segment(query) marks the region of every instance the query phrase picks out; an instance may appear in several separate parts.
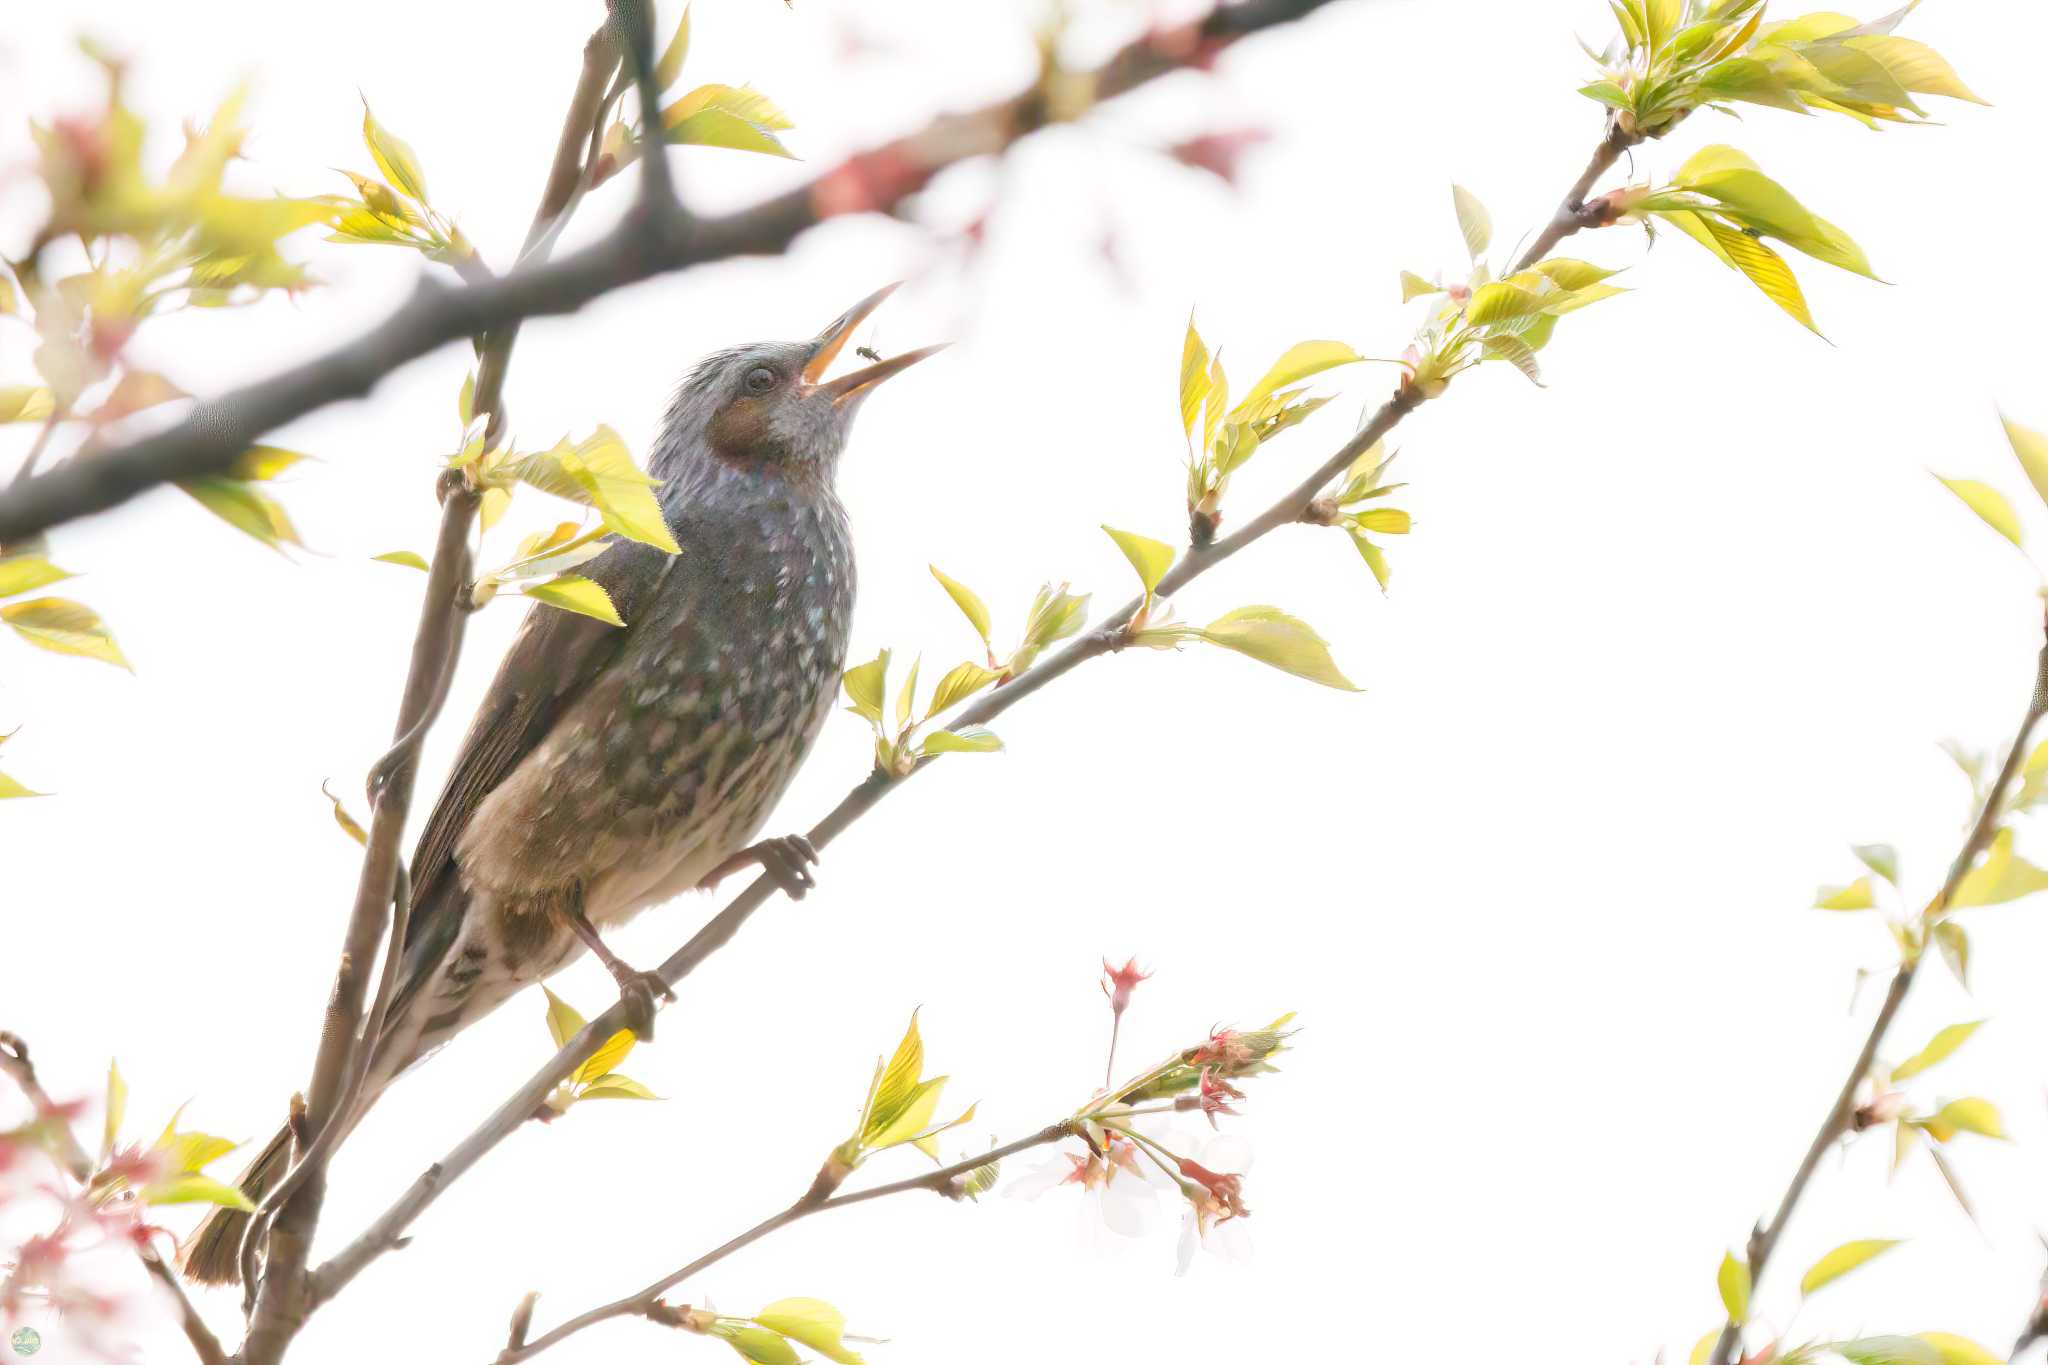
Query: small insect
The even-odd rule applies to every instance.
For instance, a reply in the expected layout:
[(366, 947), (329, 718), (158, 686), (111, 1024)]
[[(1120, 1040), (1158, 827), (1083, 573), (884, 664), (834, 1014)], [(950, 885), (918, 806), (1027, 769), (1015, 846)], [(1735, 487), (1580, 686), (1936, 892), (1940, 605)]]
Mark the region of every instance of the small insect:
[(874, 348), (866, 346), (856, 347), (856, 356), (879, 364), (882, 358)]

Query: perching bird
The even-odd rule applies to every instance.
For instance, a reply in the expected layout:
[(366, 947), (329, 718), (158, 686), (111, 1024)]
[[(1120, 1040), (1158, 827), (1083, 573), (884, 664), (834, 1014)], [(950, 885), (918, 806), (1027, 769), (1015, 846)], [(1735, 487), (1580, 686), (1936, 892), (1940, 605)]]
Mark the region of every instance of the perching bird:
[[(815, 852), (798, 836), (751, 842), (798, 767), (837, 697), (854, 601), (854, 567), (847, 515), (834, 490), (835, 470), (856, 410), (876, 385), (941, 348), (909, 352), (825, 383), (822, 374), (893, 285), (863, 300), (809, 342), (752, 344), (709, 356), (679, 388), (648, 466), (680, 555), (619, 539), (579, 571), (603, 585), (627, 624), (623, 629), (548, 606), (532, 609), (478, 712), (411, 862), (413, 897), (401, 978), (351, 1125), (398, 1073), (518, 992), (591, 948), (650, 1020), (660, 978), (631, 969), (605, 948), (598, 931), (747, 864), (759, 863), (794, 897), (809, 889)], [(183, 1251), (185, 1273), (204, 1284), (234, 1282), (247, 1215), (216, 1208)], [(258, 1202), (286, 1171), (290, 1130), (275, 1136), (243, 1176), (242, 1190)]]

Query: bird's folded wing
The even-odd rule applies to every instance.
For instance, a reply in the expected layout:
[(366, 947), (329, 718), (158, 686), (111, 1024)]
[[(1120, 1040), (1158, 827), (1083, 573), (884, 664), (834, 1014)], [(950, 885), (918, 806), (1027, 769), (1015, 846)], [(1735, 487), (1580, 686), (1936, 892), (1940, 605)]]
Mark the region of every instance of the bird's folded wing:
[(464, 908), (454, 856), (459, 837), (482, 802), (543, 740), (570, 704), (619, 656), (640, 606), (651, 601), (677, 557), (640, 543), (614, 540), (610, 548), (579, 570), (605, 587), (627, 625), (624, 629), (566, 610), (537, 605), (530, 611), (474, 719), (442, 793), (425, 826), (412, 863), (413, 912), (407, 931), (405, 996), (430, 972), (455, 938)]

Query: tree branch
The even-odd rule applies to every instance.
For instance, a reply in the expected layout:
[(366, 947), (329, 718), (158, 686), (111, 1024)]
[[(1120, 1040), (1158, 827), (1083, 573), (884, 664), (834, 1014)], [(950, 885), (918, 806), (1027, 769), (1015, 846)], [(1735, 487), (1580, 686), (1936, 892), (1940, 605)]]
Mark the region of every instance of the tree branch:
[[(369, 331), (310, 361), (196, 405), (180, 423), (158, 433), (56, 467), (0, 494), (0, 543), (15, 541), (81, 515), (105, 511), (163, 483), (222, 472), (263, 434), (336, 401), (367, 395), (386, 374), (454, 340), (511, 330), (520, 319), (569, 313), (611, 290), (671, 271), (745, 255), (777, 254), (809, 227), (845, 213), (892, 213), (943, 169), (962, 161), (1000, 152), (1057, 117), (1036, 87), (969, 113), (941, 117), (920, 131), (851, 157), (815, 180), (739, 213), (695, 221), (669, 203), (645, 202), (598, 241), (552, 264), (524, 263), (501, 277), (450, 287), (424, 276), (410, 300)], [(1217, 9), (1196, 24), (1146, 34), (1084, 78), (1098, 101), (1125, 93), (1172, 71), (1209, 65), (1224, 46), (1246, 35), (1302, 18), (1334, 0), (1254, 0)], [(487, 365), (479, 371), (479, 396), (503, 376)], [(565, 183), (550, 176), (549, 199)]]
[[(377, 1220), (312, 1275), (311, 1301), (316, 1307), (330, 1300), (372, 1261), (400, 1244), (407, 1228), (456, 1180), (533, 1115), (556, 1086), (630, 1022), (628, 1005), (619, 1001), (591, 1021), (444, 1158), (428, 1167)], [(1280, 527), (1297, 523), (1326, 485), (1426, 400), (1419, 389), (1404, 384), (1366, 424), (1292, 490), (1231, 535), (1200, 546), (1190, 545), (1160, 582), (1158, 596), (1170, 596), (1222, 562)], [(1141, 595), (1126, 603), (1096, 628), (1080, 635), (1003, 686), (982, 695), (948, 720), (949, 727), (986, 723), (1085, 662), (1125, 647), (1127, 627), (1145, 601)], [(764, 874), (750, 883), (657, 969), (672, 989), (727, 942), (779, 888)], [(807, 832), (807, 839), (821, 851), (911, 776), (937, 760), (927, 756), (905, 777), (875, 769)]]
[(641, 1290), (572, 1318), (529, 1344), (510, 1346), (498, 1356), (494, 1365), (516, 1365), (590, 1326), (618, 1317), (640, 1315), (651, 1316), (661, 1308), (660, 1296), (711, 1266), (780, 1229), (813, 1215), (911, 1191), (926, 1190), (958, 1198), (953, 1181), (979, 1168), (1036, 1147), (1061, 1140), (1073, 1132), (1073, 1120), (1064, 1120), (981, 1155), (916, 1176), (863, 1190), (827, 1197), (817, 1185), (793, 1204)]
[[(1891, 981), (1873, 1024), (1832, 1106), (1805, 1153), (1768, 1226), (1758, 1225), (1750, 1236), (1746, 1253), (1752, 1288), (1758, 1284), (1782, 1234), (1826, 1151), (1852, 1127), (1857, 1090), (1873, 1066), (1878, 1052), (1916, 976), (1923, 954), (1916, 951), (1902, 962)], [(1921, 912), (1921, 926), (1928, 926), (1946, 912), (1962, 882), (1996, 834), (2003, 814), (2004, 796), (2026, 756), (2032, 734), (2048, 709), (2048, 643), (2044, 643), (2038, 657), (2033, 692), (2004, 762), (1984, 799), (1984, 804), (1936, 895)], [(1708, 1360), (1725, 1365), (1734, 1365), (1739, 1358), (1742, 1324), (1731, 1321), (1725, 1325)]]

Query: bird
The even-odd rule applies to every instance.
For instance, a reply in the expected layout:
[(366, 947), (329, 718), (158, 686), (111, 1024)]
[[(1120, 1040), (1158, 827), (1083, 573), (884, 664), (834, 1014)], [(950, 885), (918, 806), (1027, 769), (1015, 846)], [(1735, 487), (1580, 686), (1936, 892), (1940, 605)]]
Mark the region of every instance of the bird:
[[(875, 387), (945, 347), (908, 351), (828, 381), (823, 376), (858, 327), (897, 286), (871, 293), (807, 342), (749, 344), (708, 355), (677, 388), (647, 466), (679, 554), (617, 536), (579, 571), (604, 587), (625, 627), (543, 605), (531, 608), (474, 718), (410, 862), (411, 899), (398, 983), (353, 1111), (337, 1119), (351, 1128), (389, 1083), (461, 1030), (589, 949), (614, 976), (641, 1032), (651, 1033), (655, 995), (674, 998), (658, 975), (633, 969), (600, 936), (644, 909), (756, 863), (794, 899), (812, 888), (816, 851), (800, 834), (754, 841), (834, 706), (845, 662), (856, 586), (852, 533), (834, 481), (854, 416)], [(180, 1251), (183, 1272), (197, 1283), (236, 1283), (247, 1213), (215, 1208)], [(256, 1156), (239, 1183), (257, 1204), (288, 1169), (293, 1139), (288, 1125)]]

